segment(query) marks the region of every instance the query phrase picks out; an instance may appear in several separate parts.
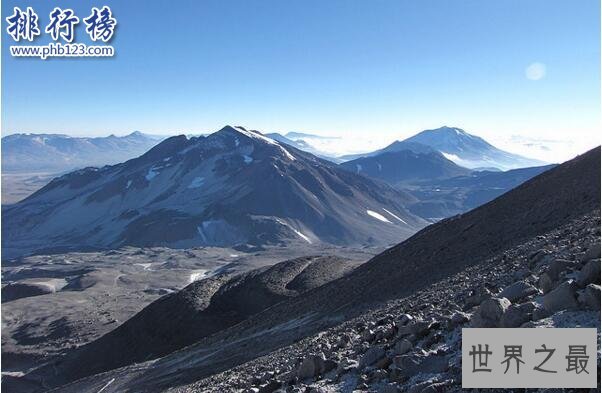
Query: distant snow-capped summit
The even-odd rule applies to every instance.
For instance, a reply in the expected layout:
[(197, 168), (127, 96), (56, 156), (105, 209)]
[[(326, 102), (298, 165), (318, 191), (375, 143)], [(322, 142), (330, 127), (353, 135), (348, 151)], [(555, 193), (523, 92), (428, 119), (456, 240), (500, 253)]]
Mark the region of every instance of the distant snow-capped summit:
[(292, 241), (308, 244), (318, 242), (337, 244), (382, 244), (408, 237), (426, 224), (424, 220), (408, 212), (405, 206), (416, 198), (378, 181), (369, 179), (344, 170), (329, 162), (245, 128), (227, 126), (211, 135), (191, 138), (180, 136), (168, 138), (141, 156), (118, 165), (83, 169), (57, 178), (25, 200), (5, 209), (3, 239), (5, 257), (49, 249), (113, 248), (125, 245), (185, 247), (206, 245), (221, 246), (277, 244)]
[(449, 159), (462, 166), (470, 168), (475, 168), (492, 167), (504, 170), (545, 165), (546, 163), (538, 160), (532, 159), (515, 154), (507, 152), (497, 148), (478, 136), (472, 135), (459, 128), (446, 126), (436, 129), (423, 131), (403, 141), (417, 143), (428, 146), (437, 150)]
[(496, 168), (500, 170), (504, 170), (545, 165), (545, 162), (514, 154), (497, 148), (479, 137), (468, 133), (460, 128), (444, 126), (440, 128), (423, 131), (411, 137), (401, 141), (397, 141), (386, 147), (372, 152), (345, 156), (340, 158), (346, 161), (364, 157), (372, 157), (387, 152), (409, 150), (419, 153), (427, 153), (434, 150), (443, 154), (446, 158), (463, 167), (472, 169), (489, 168)]

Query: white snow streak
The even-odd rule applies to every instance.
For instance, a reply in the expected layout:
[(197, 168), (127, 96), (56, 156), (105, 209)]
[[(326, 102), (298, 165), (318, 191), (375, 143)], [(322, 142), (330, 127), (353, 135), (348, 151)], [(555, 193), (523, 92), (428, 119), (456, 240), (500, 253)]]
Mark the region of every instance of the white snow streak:
[(387, 218), (380, 214), (374, 211), (370, 210), (366, 210), (367, 214), (383, 222), (390, 223), (391, 223)]
[(401, 222), (407, 225), (408, 225), (407, 222), (406, 222), (402, 219), (388, 210), (384, 208), (383, 209), (384, 211)]
[(282, 225), (288, 227), (300, 237), (309, 243), (312, 244), (312, 242), (310, 238), (302, 233), (293, 228), (293, 227), (283, 220), (279, 218), (275, 218), (276, 221)]
[(102, 392), (115, 381), (115, 378), (113, 378), (105, 384), (97, 393), (101, 393)]
[(206, 236), (204, 232), (205, 223), (204, 222), (201, 224), (202, 225), (197, 227), (197, 231), (199, 234), (203, 242), (207, 242), (207, 240)]
[(310, 244), (312, 244), (312, 241), (307, 236), (302, 233), (298, 231), (293, 228), (291, 228), (296, 234)]

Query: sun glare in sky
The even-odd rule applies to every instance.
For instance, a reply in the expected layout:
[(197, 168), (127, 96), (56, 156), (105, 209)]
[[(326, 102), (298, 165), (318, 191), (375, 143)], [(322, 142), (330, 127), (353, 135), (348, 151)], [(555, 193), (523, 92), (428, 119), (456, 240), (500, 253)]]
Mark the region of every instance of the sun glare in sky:
[(531, 80), (537, 81), (543, 79), (546, 75), (546, 65), (542, 63), (536, 62), (531, 64), (525, 69), (525, 71), (526, 77)]

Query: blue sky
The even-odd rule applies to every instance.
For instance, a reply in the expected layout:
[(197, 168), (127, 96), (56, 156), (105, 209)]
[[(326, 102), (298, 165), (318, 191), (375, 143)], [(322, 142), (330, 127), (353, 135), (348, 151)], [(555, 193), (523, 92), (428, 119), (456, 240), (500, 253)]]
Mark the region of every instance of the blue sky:
[[(292, 130), (351, 137), (400, 138), (427, 128), (452, 125), (494, 140), (506, 140), (514, 137), (557, 140), (566, 138), (597, 143), (600, 121), (600, 4), (599, 0), (559, 1), (552, 0), (456, 1), (443, 0), (303, 1), (130, 1), (3, 1), (3, 18), (11, 14), (13, 6), (33, 6), (45, 27), (53, 6), (71, 7), (80, 18), (88, 15), (92, 6), (110, 5), (119, 26), (112, 41), (118, 55), (111, 59), (11, 59), (7, 46), (12, 44), (3, 19), (2, 46), (2, 133), (27, 132), (58, 132), (81, 135), (125, 134), (134, 130), (164, 134), (208, 132), (227, 124), (238, 124), (265, 131)], [(526, 69), (535, 62), (545, 65), (545, 75), (538, 80), (528, 79)], [(82, 23), (76, 31), (76, 41), (89, 43)], [(49, 38), (41, 37), (35, 43), (45, 44)]]

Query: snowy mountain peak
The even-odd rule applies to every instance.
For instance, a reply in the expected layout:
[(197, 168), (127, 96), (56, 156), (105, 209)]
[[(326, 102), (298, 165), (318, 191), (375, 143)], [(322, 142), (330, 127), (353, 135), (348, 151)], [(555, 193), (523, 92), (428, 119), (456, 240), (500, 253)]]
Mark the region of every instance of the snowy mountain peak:
[(428, 146), (440, 152), (447, 158), (453, 161), (457, 164), (469, 168), (492, 167), (504, 170), (543, 165), (546, 163), (540, 161), (531, 159), (507, 152), (497, 148), (478, 136), (472, 135), (460, 128), (444, 126), (436, 129), (425, 130), (401, 142), (408, 143), (416, 143)]
[[(492, 147), (491, 145), (481, 138), (470, 134), (461, 128), (455, 127), (443, 126), (443, 127), (423, 131), (405, 140), (419, 143), (423, 143), (432, 146), (434, 142), (435, 144), (444, 142), (457, 144), (462, 143), (477, 143), (482, 146)], [(470, 142), (463, 142), (468, 141)]]
[(241, 126), (231, 126), (227, 125), (217, 132), (208, 136), (210, 139), (214, 134), (220, 137), (225, 136), (234, 138), (235, 148), (246, 142), (250, 142), (253, 144), (268, 145), (272, 147), (276, 147), (283, 157), (284, 157), (290, 161), (294, 161), (295, 157), (284, 147), (276, 141), (255, 130), (248, 130)]
[(276, 146), (277, 142), (276, 141), (264, 135), (260, 132), (255, 130), (249, 130), (241, 126), (233, 126), (227, 125), (214, 134), (225, 134), (238, 137), (244, 137), (259, 141)]
[(444, 132), (461, 136), (461, 135), (468, 136), (472, 136), (462, 129), (455, 127), (444, 126), (437, 129), (431, 130), (429, 131), (438, 132)]

